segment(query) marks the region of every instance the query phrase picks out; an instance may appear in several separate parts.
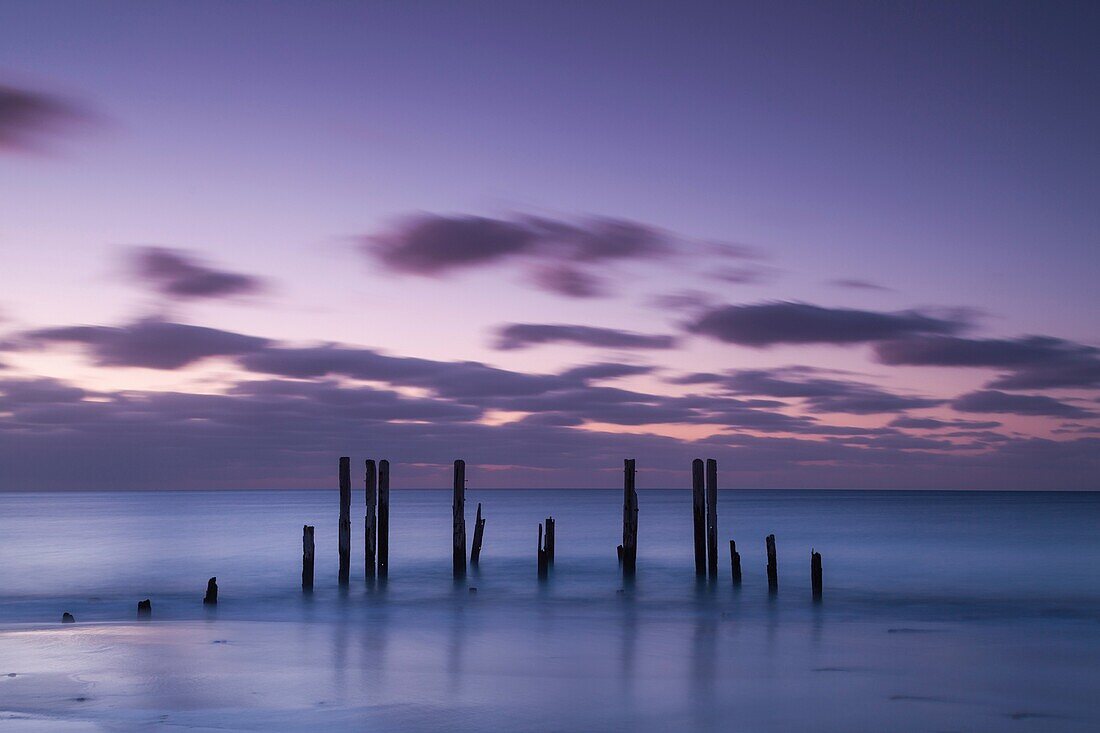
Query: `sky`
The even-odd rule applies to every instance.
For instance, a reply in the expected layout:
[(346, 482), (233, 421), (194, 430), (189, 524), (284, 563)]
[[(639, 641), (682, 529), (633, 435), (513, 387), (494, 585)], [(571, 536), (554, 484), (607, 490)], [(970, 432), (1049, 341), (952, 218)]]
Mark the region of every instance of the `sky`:
[(638, 458), (640, 488), (688, 485), (692, 457), (718, 458), (727, 488), (1100, 489), (1100, 208), (1099, 9), (1089, 3), (886, 3), (414, 2), (406, 3), (0, 2), (0, 490), (330, 488), (339, 455), (390, 459), (396, 487), (447, 487), (453, 458), (466, 459), (471, 487), (613, 487), (621, 484), (622, 458)]

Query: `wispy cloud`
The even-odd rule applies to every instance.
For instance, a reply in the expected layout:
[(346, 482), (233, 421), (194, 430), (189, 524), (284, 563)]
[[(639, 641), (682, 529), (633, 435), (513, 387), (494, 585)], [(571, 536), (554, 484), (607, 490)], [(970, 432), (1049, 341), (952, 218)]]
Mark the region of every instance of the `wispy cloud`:
[(260, 292), (264, 288), (262, 280), (254, 276), (216, 269), (202, 262), (189, 253), (177, 249), (149, 246), (132, 248), (130, 262), (133, 273), (142, 281), (164, 296), (179, 300), (212, 299), (223, 298)]
[(496, 347), (503, 350), (520, 349), (536, 345), (558, 343), (613, 349), (671, 349), (677, 344), (674, 336), (655, 334), (646, 334), (630, 331), (569, 324), (542, 324), (516, 323), (503, 325), (498, 329)]

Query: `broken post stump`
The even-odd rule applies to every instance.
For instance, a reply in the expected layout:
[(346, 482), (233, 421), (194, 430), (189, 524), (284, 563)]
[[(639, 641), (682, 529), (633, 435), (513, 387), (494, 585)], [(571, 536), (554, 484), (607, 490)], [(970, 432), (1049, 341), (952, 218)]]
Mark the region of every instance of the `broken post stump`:
[(546, 524), (544, 548), (546, 552), (548, 566), (554, 565), (555, 549), (555, 521), (553, 517), (546, 518)]
[(718, 536), (717, 503), (718, 494), (717, 479), (717, 462), (713, 459), (706, 459), (706, 515), (708, 566), (708, 577), (716, 580), (718, 573)]
[(349, 584), (350, 570), (350, 555), (351, 537), (350, 514), (351, 496), (350, 457), (340, 457), (339, 462), (339, 494), (340, 502), (338, 535), (339, 567), (338, 580), (341, 585)]
[(389, 525), (389, 488), (390, 466), (388, 460), (382, 459), (378, 465), (378, 496), (377, 519), (377, 571), (379, 577), (386, 577), (388, 573)]
[(62, 618), (62, 624), (69, 623), (74, 623), (76, 622), (75, 618), (72, 614), (68, 612), (64, 612)]
[(374, 579), (376, 574), (376, 538), (377, 520), (376, 516), (377, 494), (377, 473), (376, 464), (373, 459), (366, 459), (365, 464), (365, 517), (364, 524), (365, 546), (365, 579), (369, 581)]
[(466, 577), (466, 538), (464, 514), (465, 462), (459, 459), (454, 461), (453, 486), (453, 528), (453, 554), (453, 575), (455, 579)]
[(618, 563), (621, 567), (623, 563), (623, 545), (619, 544), (616, 548)]
[(538, 527), (537, 560), (537, 573), (540, 580), (546, 579), (548, 575), (548, 562), (547, 553), (544, 542), (543, 524), (540, 523)]
[(624, 459), (624, 466), (623, 537), (622, 549), (623, 569), (624, 576), (633, 576), (636, 571), (638, 507), (638, 498), (635, 486), (635, 459)]
[(706, 576), (706, 522), (704, 475), (704, 462), (700, 459), (694, 459), (692, 463), (692, 501), (694, 536), (695, 569), (697, 576)]
[(820, 553), (813, 550), (811, 552), (811, 574), (812, 596), (814, 600), (821, 600), (822, 596), (822, 565)]
[(472, 543), (470, 561), (471, 566), (478, 566), (482, 545), (485, 520), (482, 516), (482, 504), (478, 502), (475, 520), (475, 526)]
[(766, 539), (767, 559), (767, 572), (769, 591), (775, 593), (778, 587), (775, 539), (774, 534), (769, 534)]
[(139, 619), (151, 617), (151, 599), (144, 599), (146, 600), (139, 601), (137, 605), (137, 614)]
[(216, 580), (216, 577), (211, 577), (208, 581), (206, 592), (203, 599), (203, 605), (217, 605), (218, 601), (218, 588)]
[(741, 559), (739, 554), (736, 549), (735, 541), (732, 538), (729, 542), (732, 579), (733, 585), (740, 585), (742, 581), (742, 576)]
[(302, 579), (302, 590), (310, 593), (313, 589), (314, 583), (315, 555), (314, 526), (304, 525), (303, 530)]

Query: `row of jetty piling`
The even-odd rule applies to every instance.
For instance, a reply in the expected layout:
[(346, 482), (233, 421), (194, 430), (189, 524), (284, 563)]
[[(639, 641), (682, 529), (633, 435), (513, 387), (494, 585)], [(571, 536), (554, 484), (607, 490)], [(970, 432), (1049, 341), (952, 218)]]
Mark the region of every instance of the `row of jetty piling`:
[[(695, 573), (699, 578), (717, 579), (720, 565), (717, 510), (718, 488), (717, 460), (695, 459), (692, 464), (692, 502)], [(388, 576), (389, 524), (389, 461), (368, 459), (365, 464), (366, 512), (364, 524), (365, 578), (369, 581)], [(616, 549), (623, 577), (629, 579), (636, 575), (639, 507), (635, 484), (636, 464), (635, 459), (625, 459), (624, 464), (622, 542)], [(464, 579), (467, 572), (467, 540), (465, 514), (465, 461), (455, 459), (453, 471), (452, 536), (452, 566), (454, 579)], [(349, 457), (341, 457), (339, 465), (340, 507), (339, 516), (339, 583), (346, 586), (350, 581), (351, 549), (351, 477)], [(555, 549), (555, 519), (551, 516), (538, 525), (536, 552), (538, 579), (547, 579), (554, 563)], [(313, 590), (315, 561), (314, 527), (306, 524), (303, 528), (302, 589), (308, 592)], [(478, 502), (472, 543), (469, 553), (469, 566), (479, 566), (486, 519), (482, 515), (482, 505)], [(778, 591), (778, 569), (774, 533), (765, 538), (768, 586), (771, 593)], [(823, 595), (821, 554), (811, 549), (811, 594), (816, 601)], [(732, 581), (736, 586), (742, 583), (741, 557), (734, 539), (729, 539), (729, 555)]]

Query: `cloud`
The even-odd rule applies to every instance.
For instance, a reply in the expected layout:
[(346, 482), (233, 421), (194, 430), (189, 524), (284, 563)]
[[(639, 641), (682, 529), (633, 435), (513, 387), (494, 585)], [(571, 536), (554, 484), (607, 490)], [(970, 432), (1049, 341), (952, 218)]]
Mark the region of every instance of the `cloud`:
[(564, 265), (548, 265), (535, 268), (532, 273), (532, 281), (542, 289), (572, 298), (589, 298), (605, 296), (608, 292), (606, 284), (602, 279), (570, 266)]
[(808, 410), (818, 413), (878, 414), (933, 407), (943, 404), (944, 400), (894, 393), (863, 382), (813, 376), (819, 371), (810, 367), (783, 367), (774, 369), (734, 370), (721, 374), (705, 373), (691, 374), (673, 380), (679, 384), (716, 384), (729, 393), (741, 395), (752, 395), (801, 399)]
[(645, 334), (629, 331), (578, 325), (513, 323), (499, 327), (496, 348), (504, 350), (522, 349), (535, 345), (554, 343), (561, 343), (611, 349), (669, 349), (674, 347), (676, 342), (673, 336), (654, 334)]
[(17, 344), (71, 343), (85, 345), (97, 365), (139, 367), (158, 369), (178, 369), (208, 357), (223, 356), (237, 356), (259, 350), (269, 344), (270, 340), (211, 328), (168, 322), (156, 319), (147, 319), (119, 327), (95, 326), (77, 326), (41, 329), (21, 334), (16, 340)]
[(1002, 423), (995, 421), (943, 420), (932, 418), (918, 418), (906, 416), (900, 416), (889, 422), (890, 426), (899, 428), (936, 430), (949, 428), (973, 430), (982, 430), (1000, 427)]
[(26, 152), (40, 149), (42, 138), (78, 123), (87, 121), (87, 114), (67, 101), (42, 93), (0, 85), (0, 151)]
[(879, 341), (916, 334), (935, 333), (954, 333), (968, 325), (959, 318), (943, 318), (915, 311), (880, 312), (838, 308), (827, 308), (800, 302), (781, 301), (746, 305), (728, 305), (711, 308), (700, 315), (686, 327), (689, 332), (707, 336), (728, 343), (759, 348), (780, 344), (844, 344)]
[(775, 268), (753, 267), (729, 267), (717, 269), (710, 274), (714, 279), (731, 284), (760, 284), (773, 281), (778, 276), (778, 272)]
[(900, 365), (999, 368), (1011, 370), (986, 385), (995, 389), (1040, 389), (1066, 387), (1100, 387), (1100, 349), (1051, 337), (1031, 336), (1014, 339), (976, 339), (942, 336), (918, 336), (877, 344), (875, 348), (878, 360), (883, 364)]
[(861, 279), (847, 278), (829, 280), (828, 284), (843, 288), (861, 290), (868, 290), (888, 292), (894, 292), (891, 288), (869, 281)]
[(202, 263), (183, 251), (159, 247), (138, 247), (131, 252), (131, 264), (136, 275), (162, 294), (174, 299), (222, 298), (259, 292), (264, 287), (259, 279), (249, 275), (217, 270)]
[(1047, 396), (1011, 394), (994, 390), (981, 390), (962, 395), (951, 402), (951, 407), (961, 412), (1014, 414), (1028, 416), (1046, 416), (1070, 418), (1093, 417), (1094, 413)]

